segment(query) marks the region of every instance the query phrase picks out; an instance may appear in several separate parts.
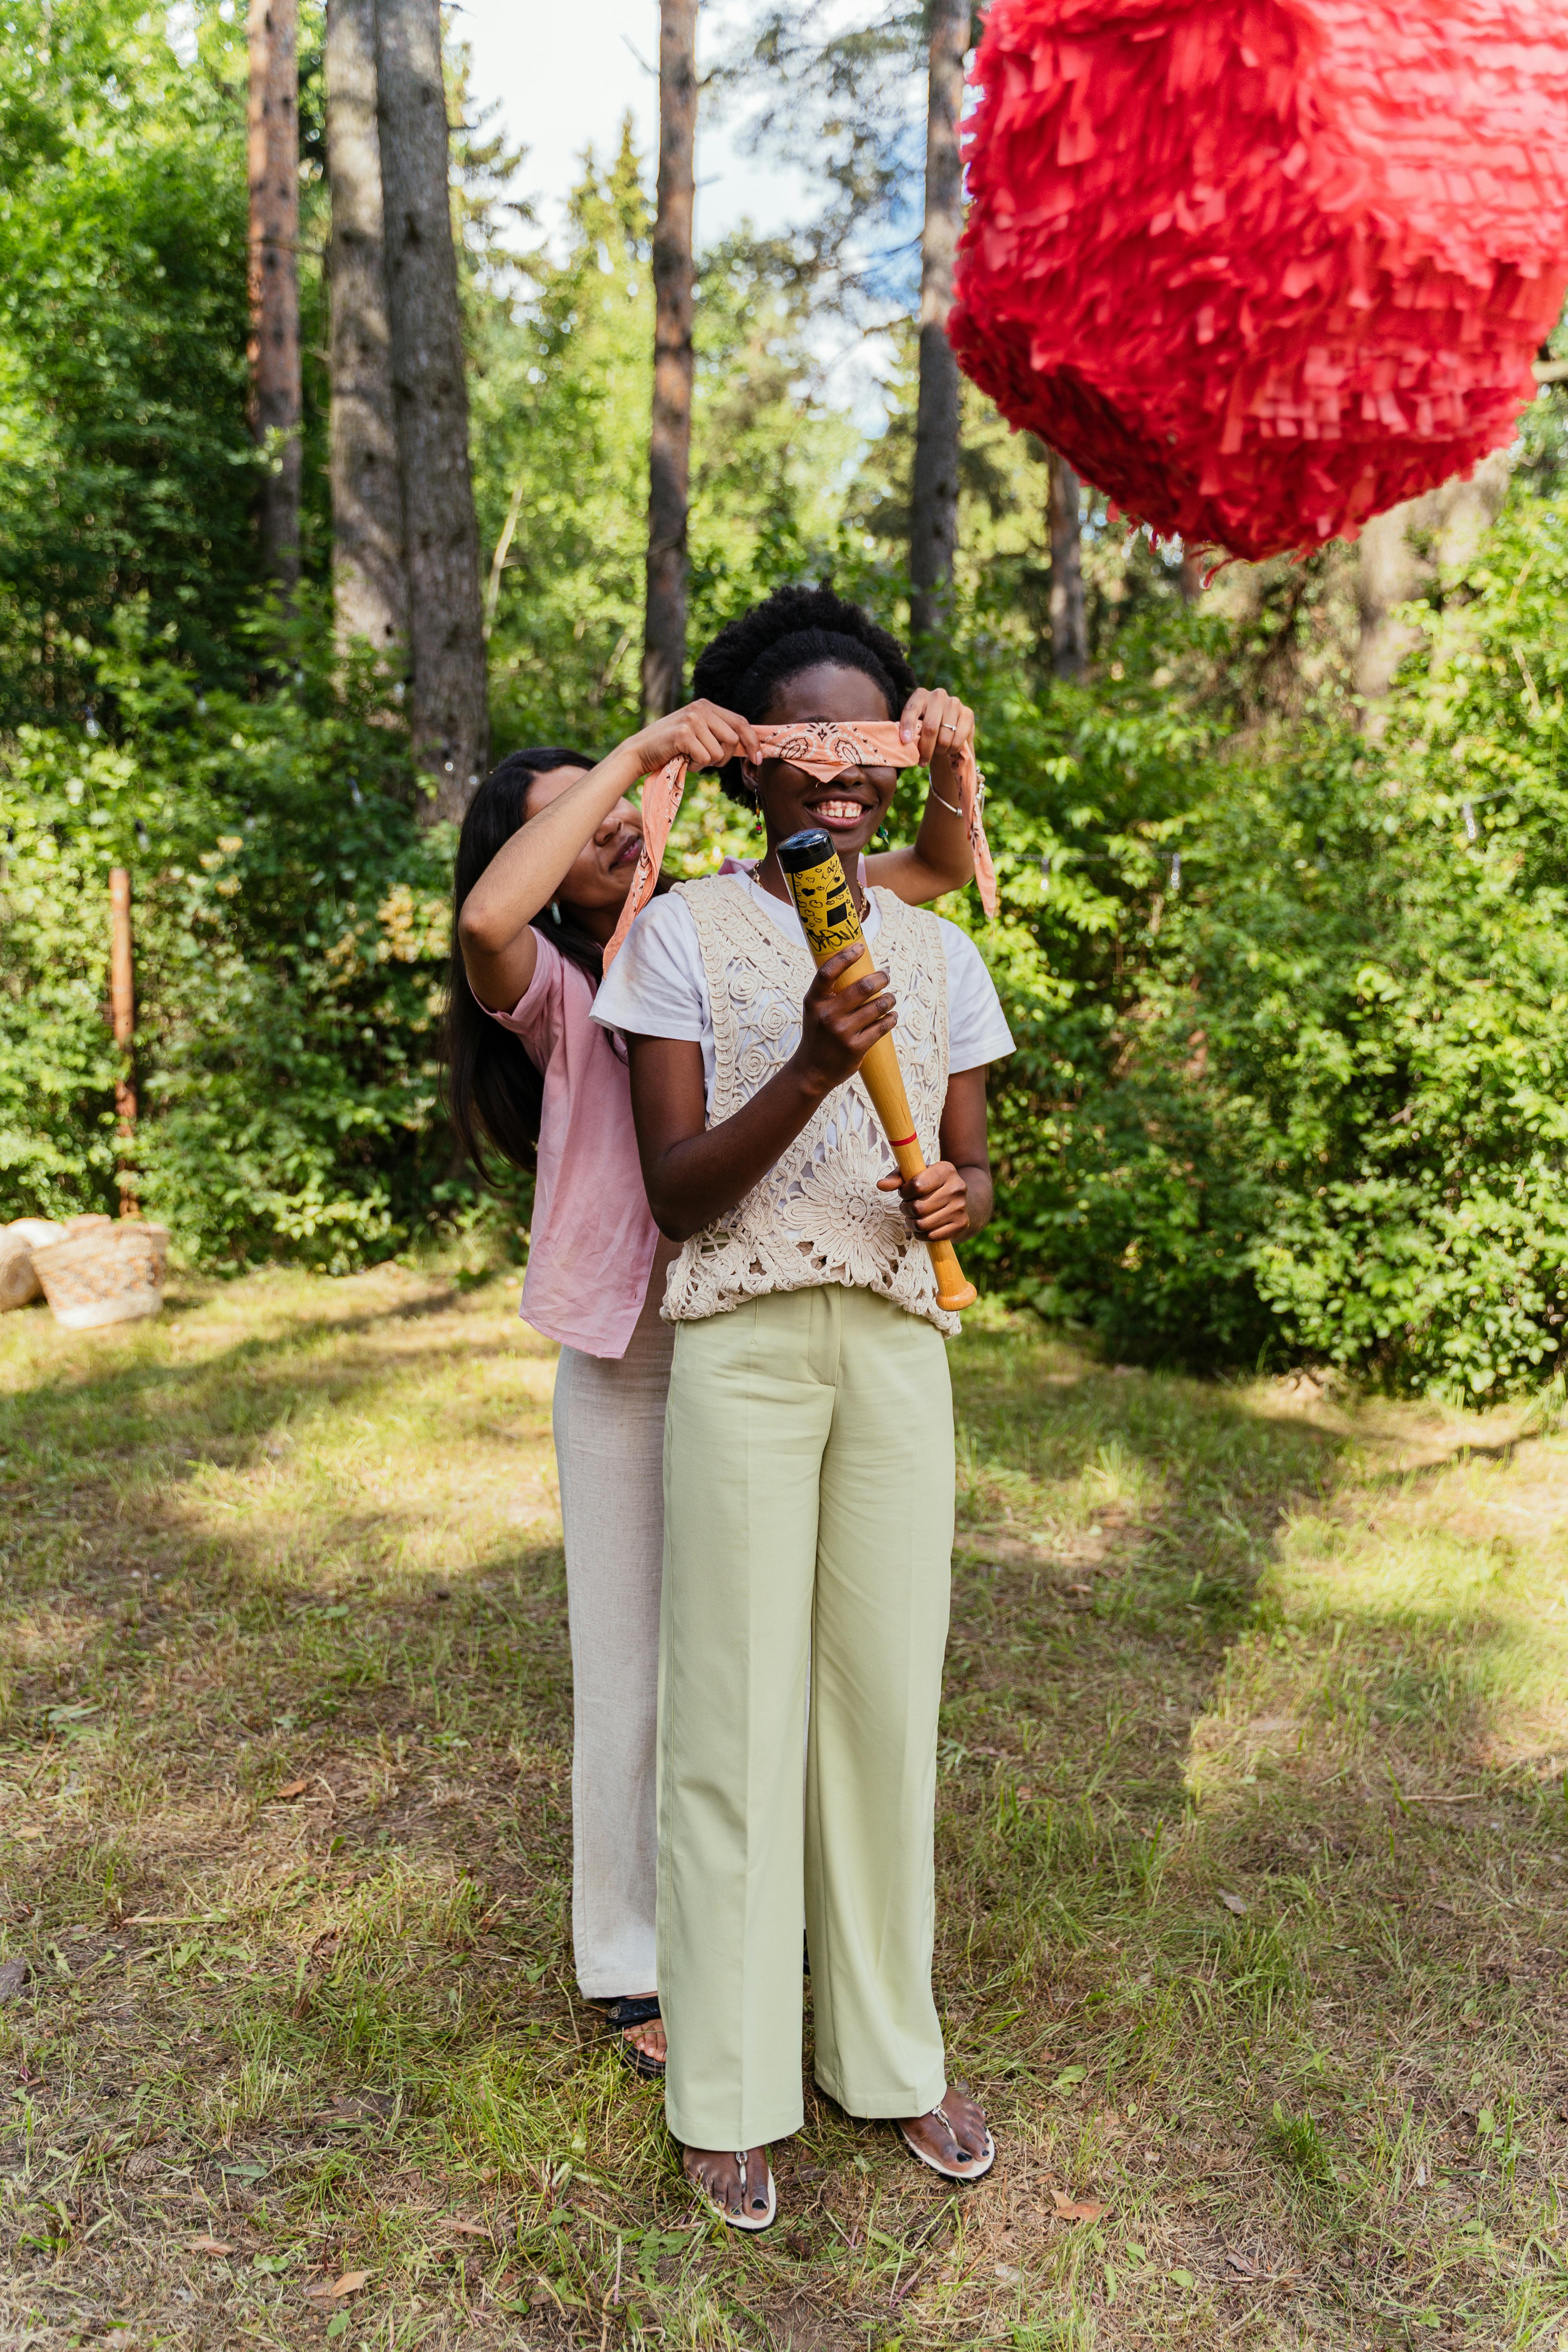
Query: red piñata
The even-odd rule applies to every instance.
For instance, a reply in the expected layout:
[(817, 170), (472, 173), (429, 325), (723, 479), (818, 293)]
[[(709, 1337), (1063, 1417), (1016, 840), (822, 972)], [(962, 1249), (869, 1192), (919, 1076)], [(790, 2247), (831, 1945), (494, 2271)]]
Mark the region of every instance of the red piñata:
[(1568, 0), (994, 0), (973, 76), (983, 93), (967, 142), (971, 204), (949, 333), (963, 367), (1009, 418), (1060, 451), (1128, 514), (1166, 533), (1256, 559), (1353, 533), (1372, 515), (1463, 471), (1510, 437), (1533, 387), (1529, 362), (1558, 317), (1568, 274)]

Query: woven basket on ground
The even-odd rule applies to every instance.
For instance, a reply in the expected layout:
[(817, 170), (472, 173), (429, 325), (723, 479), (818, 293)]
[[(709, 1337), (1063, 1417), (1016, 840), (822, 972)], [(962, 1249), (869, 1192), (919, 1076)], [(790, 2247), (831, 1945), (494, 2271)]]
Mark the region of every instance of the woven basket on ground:
[(14, 1235), (7, 1230), (0, 1232), (0, 1312), (24, 1307), (38, 1295), (40, 1286), (34, 1265), (31, 1245), (21, 1236)]
[(71, 1221), (76, 1227), (65, 1239), (34, 1253), (34, 1265), (57, 1321), (68, 1329), (91, 1328), (157, 1314), (161, 1307), (168, 1244), (167, 1229), (138, 1220), (103, 1220)]
[(0, 1229), (0, 1312), (26, 1306), (41, 1296), (42, 1287), (33, 1262), (35, 1251), (66, 1237), (67, 1226), (41, 1218), (21, 1218)]

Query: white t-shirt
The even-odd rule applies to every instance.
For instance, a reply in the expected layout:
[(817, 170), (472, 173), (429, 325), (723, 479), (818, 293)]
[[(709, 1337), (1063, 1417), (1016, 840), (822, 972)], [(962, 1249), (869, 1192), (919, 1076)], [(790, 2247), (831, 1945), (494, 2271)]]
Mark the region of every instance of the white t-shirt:
[[(714, 1031), (696, 924), (683, 898), (672, 893), (652, 900), (638, 916), (594, 1001), (593, 1018), (607, 1026), (634, 1034), (684, 1039), (700, 1044), (707, 1097), (710, 1104), (715, 1073)], [(956, 1073), (978, 1067), (1011, 1054), (1015, 1045), (994, 983), (975, 944), (958, 926), (938, 918), (946, 966), (949, 1012), (949, 1070)], [(790, 937), (805, 944), (804, 933), (794, 907), (763, 889), (745, 872), (729, 877), (749, 892), (753, 904)], [(868, 945), (874, 945), (882, 920), (874, 898), (869, 898), (863, 929)], [(780, 1040), (784, 1055), (794, 1047)]]

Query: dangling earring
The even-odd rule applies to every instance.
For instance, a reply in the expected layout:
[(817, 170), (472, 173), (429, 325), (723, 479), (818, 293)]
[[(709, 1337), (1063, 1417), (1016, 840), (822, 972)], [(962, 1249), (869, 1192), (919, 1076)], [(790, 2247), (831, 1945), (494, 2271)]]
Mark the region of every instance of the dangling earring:
[(552, 920), (559, 927), (562, 922), (562, 918), (559, 902), (552, 900), (551, 909)]

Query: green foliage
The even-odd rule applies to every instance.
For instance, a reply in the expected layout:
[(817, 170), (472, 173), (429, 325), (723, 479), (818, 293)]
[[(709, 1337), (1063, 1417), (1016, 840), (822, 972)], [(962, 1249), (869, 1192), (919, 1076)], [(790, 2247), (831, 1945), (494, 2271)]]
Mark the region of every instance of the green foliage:
[(244, 31), (201, 12), (205, 72), (180, 68), (160, 19), (122, 0), (87, 0), (65, 11), (19, 0), (0, 39), (0, 721), (61, 715), (91, 690), (79, 639), (106, 632), (114, 606), (141, 595), (159, 627), (170, 621), (212, 674), (234, 671), (231, 628), (255, 573), (247, 524), (257, 463), (247, 432)]
[(0, 765), (0, 991), (8, 1007), (0, 1041), (0, 1215), (108, 1206), (113, 1201), (115, 1050), (105, 1022), (108, 868), (118, 862), (132, 874), (138, 964), (139, 1192), (193, 1258), (219, 1265), (284, 1255), (338, 1269), (394, 1251), (468, 1202), (437, 1108), (436, 1036), (448, 937), (449, 834), (418, 827), (402, 740), (377, 719), (363, 677), (341, 696), (309, 646), (325, 634), (309, 607), (299, 620), (250, 632), (250, 654), (290, 665), (261, 700), (198, 687), (172, 653), (172, 629), (153, 640), (123, 619), (98, 680), (120, 717), (114, 740), (70, 729), (22, 729)]
[(626, 138), (615, 163), (602, 175), (591, 158), (571, 209), (568, 254), (559, 267), (540, 257), (527, 302), (514, 307), (478, 297), (472, 305), (477, 367), (471, 388), (475, 481), (482, 544), (492, 552), (486, 608), (490, 621), (492, 706), (498, 749), (526, 740), (595, 742), (637, 722), (653, 311), (647, 256), (647, 214), (636, 159)]
[[(526, 266), (527, 299), (513, 300), (509, 278), (494, 274), (473, 289), (475, 479), (482, 541), (490, 552), (491, 696), (496, 750), (531, 740), (604, 745), (638, 723), (652, 347), (649, 199), (628, 126), (607, 169), (589, 154), (570, 206), (563, 257), (538, 252)], [(838, 497), (860, 440), (853, 425), (821, 404), (787, 251), (741, 234), (702, 257), (695, 303), (689, 642), (695, 651), (730, 615), (781, 581), (820, 568), (837, 529)]]
[(1467, 573), (1468, 601), (1424, 614), (1426, 646), (1403, 681), (1384, 759), (1369, 762), (1354, 786), (1364, 835), (1361, 890), (1340, 889), (1360, 923), (1341, 917), (1341, 950), (1311, 976), (1310, 993), (1290, 1021), (1289, 1072), (1270, 1121), (1289, 1149), (1275, 1216), (1255, 1252), (1261, 1294), (1304, 1345), (1338, 1361), (1396, 1366), (1401, 1379), (1476, 1392), (1537, 1381), (1559, 1359), (1568, 1275), (1568, 1217), (1563, 1202), (1568, 1086), (1565, 815), (1568, 812), (1567, 662), (1560, 620), (1568, 582), (1568, 504), (1522, 497), (1504, 517)]
[[(1554, 1367), (1562, 1343), (1568, 1236), (1563, 1206), (1568, 953), (1563, 945), (1564, 657), (1558, 618), (1568, 579), (1568, 508), (1520, 495), (1467, 572), (1421, 614), (1425, 643), (1394, 692), (1383, 743), (1328, 722), (1228, 756), (1131, 661), (1113, 709), (1087, 696), (1064, 744), (1051, 723), (1064, 698), (1018, 715), (1045, 748), (1032, 792), (1008, 778), (996, 831), (1014, 848), (1010, 910), (998, 961), (1030, 1018), (999, 1107), (1008, 1218), (984, 1244), (1000, 1277), (1022, 1296), (1037, 1269), (1041, 1307), (1089, 1321), (1121, 1355), (1214, 1361), (1301, 1352), (1397, 1381), (1468, 1393), (1531, 1385)], [(1067, 834), (1063, 869), (1033, 914), (1018, 852)], [(1074, 826), (1099, 840), (1099, 868), (1075, 866)], [(1026, 971), (1033, 950), (1061, 995), (1056, 1003)], [(1159, 859), (1174, 848), (1183, 857), (1179, 894)]]
[[(1086, 491), (1082, 543), (1091, 668), (1079, 685), (1051, 679), (1044, 453), (966, 391), (958, 574), (950, 646), (930, 667), (976, 702), (1004, 904), (995, 924), (961, 899), (1005, 994), (1019, 1049), (993, 1087), (999, 1215), (967, 1256), (994, 1289), (1091, 1328), (1116, 1356), (1215, 1365), (1309, 1355), (1401, 1385), (1499, 1395), (1559, 1370), (1568, 1275), (1564, 685), (1568, 527), (1563, 395), (1544, 395), (1523, 421), (1512, 505), (1462, 572), (1433, 579), (1380, 735), (1362, 729), (1347, 687), (1356, 622), (1352, 554), (1234, 571), (1194, 608), (1174, 554), (1117, 529)], [(229, 1265), (282, 1255), (347, 1266), (473, 1212), (438, 1114), (436, 1046), (450, 838), (417, 827), (400, 724), (367, 675), (336, 676), (312, 590), (291, 622), (258, 618), (246, 396), (244, 34), (215, 0), (194, 0), (187, 58), (132, 0), (16, 1), (0, 32), (0, 1214), (113, 1203), (117, 1059), (105, 1015), (108, 866), (127, 864), (137, 893), (139, 1191), (194, 1258)], [(651, 349), (648, 175), (626, 132), (607, 165), (587, 155), (560, 247), (518, 257), (501, 236), (517, 160), (480, 125), (455, 142), (496, 750), (531, 739), (604, 746), (637, 719)], [(823, 132), (826, 198), (815, 238), (733, 236), (699, 264), (690, 534), (690, 644), (783, 579), (827, 576), (900, 627), (916, 373), (913, 332), (895, 332), (887, 433), (869, 439), (828, 401), (819, 306), (863, 322), (869, 291), (897, 307), (918, 17), (898, 7), (861, 32), (770, 16), (725, 70), (744, 103), (782, 73)], [(301, 9), (305, 562), (315, 580), (326, 562), (320, 5)], [(699, 784), (670, 855), (689, 873), (746, 844), (739, 814)], [(905, 779), (894, 830), (913, 825), (921, 784)], [(784, 135), (784, 110), (760, 103), (762, 142)]]

